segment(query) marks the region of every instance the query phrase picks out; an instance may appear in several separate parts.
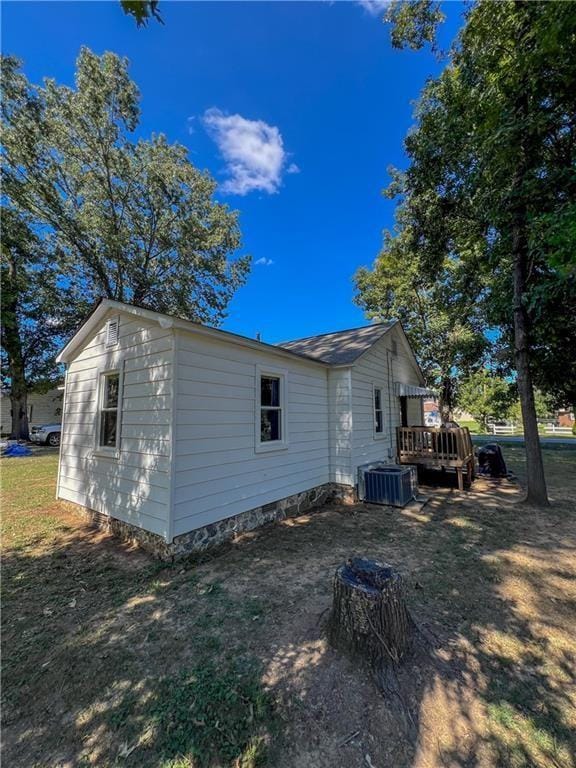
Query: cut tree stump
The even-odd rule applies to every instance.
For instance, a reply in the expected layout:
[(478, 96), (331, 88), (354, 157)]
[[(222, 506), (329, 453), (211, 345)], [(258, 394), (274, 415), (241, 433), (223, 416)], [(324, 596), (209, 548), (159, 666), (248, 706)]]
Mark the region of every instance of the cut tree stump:
[(406, 605), (404, 585), (400, 574), (389, 565), (356, 556), (337, 569), (334, 579), (333, 605), (328, 624), (328, 637), (333, 646), (353, 656), (364, 658), (375, 670), (381, 670), (383, 665), (399, 662), (411, 647), (414, 624)]

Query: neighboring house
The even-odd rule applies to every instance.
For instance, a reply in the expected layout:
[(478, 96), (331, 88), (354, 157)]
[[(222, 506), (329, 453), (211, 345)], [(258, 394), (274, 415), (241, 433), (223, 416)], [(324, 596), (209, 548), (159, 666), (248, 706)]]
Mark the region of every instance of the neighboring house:
[(566, 409), (561, 409), (556, 412), (556, 419), (558, 427), (567, 427), (572, 428), (575, 423), (575, 417), (574, 412)]
[[(63, 387), (52, 389), (44, 393), (30, 392), (27, 397), (28, 415), (28, 420), (30, 427), (46, 424), (56, 424), (61, 422), (63, 394)], [(0, 394), (0, 433), (4, 435), (10, 434), (12, 427), (12, 411), (9, 390), (2, 390)]]
[(110, 300), (103, 300), (58, 357), (67, 367), (57, 495), (90, 509), (92, 517), (125, 537), (136, 539), (162, 556), (206, 547), (230, 537), (236, 532), (296, 513), (330, 498), (353, 493), (358, 465), (377, 460), (394, 460), (396, 425), (422, 425), (422, 397), (431, 393), (423, 388), (423, 377), (400, 324), (392, 322), (273, 345)]

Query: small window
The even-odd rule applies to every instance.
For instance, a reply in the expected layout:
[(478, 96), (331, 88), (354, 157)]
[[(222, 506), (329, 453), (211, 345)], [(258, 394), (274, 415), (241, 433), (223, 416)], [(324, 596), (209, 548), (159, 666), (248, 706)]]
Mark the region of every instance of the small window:
[(397, 341), (396, 339), (392, 339), (392, 354), (393, 356), (397, 356), (398, 352), (397, 345)]
[(119, 336), (119, 318), (108, 320), (106, 327), (106, 347), (111, 347), (117, 345)]
[(260, 442), (265, 443), (280, 441), (283, 439), (282, 430), (281, 384), (281, 378), (273, 376), (263, 375), (260, 378)]
[(119, 372), (109, 372), (102, 375), (101, 384), (100, 407), (99, 439), (98, 443), (100, 448), (116, 448), (118, 445), (118, 417), (119, 399), (120, 377)]
[(374, 429), (375, 433), (379, 434), (383, 433), (384, 426), (383, 419), (382, 394), (382, 389), (375, 386), (374, 391)]

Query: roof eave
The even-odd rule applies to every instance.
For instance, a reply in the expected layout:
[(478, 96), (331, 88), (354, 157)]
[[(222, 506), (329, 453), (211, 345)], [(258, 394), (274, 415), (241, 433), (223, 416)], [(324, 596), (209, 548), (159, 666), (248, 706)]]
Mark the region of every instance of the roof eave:
[(68, 363), (73, 357), (75, 352), (84, 342), (109, 311), (123, 312), (155, 322), (165, 329), (171, 328), (211, 338), (224, 339), (242, 346), (261, 351), (266, 351), (289, 360), (294, 358), (326, 368), (331, 367), (327, 363), (303, 354), (292, 351), (226, 331), (209, 327), (190, 321), (184, 320), (143, 308), (109, 299), (103, 299), (72, 338), (57, 355), (56, 359), (57, 363)]

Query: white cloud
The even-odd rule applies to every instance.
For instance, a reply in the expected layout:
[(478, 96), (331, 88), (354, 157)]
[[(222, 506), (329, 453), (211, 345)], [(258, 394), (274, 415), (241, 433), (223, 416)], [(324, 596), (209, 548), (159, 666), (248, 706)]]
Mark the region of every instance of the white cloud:
[(265, 257), (262, 257), (257, 260), (253, 263), (256, 265), (269, 266), (274, 264), (274, 261)]
[(261, 120), (250, 120), (238, 114), (228, 115), (215, 107), (204, 112), (203, 123), (208, 133), (215, 142), (226, 164), (227, 179), (221, 187), (222, 191), (232, 194), (245, 195), (252, 191), (262, 191), (272, 194), (279, 190), (284, 172), (295, 173), (299, 170), (293, 163), (286, 168), (288, 158), (279, 129)]
[(383, 13), (386, 8), (389, 4), (390, 0), (357, 0), (358, 4), (362, 6), (370, 15), (377, 16)]

